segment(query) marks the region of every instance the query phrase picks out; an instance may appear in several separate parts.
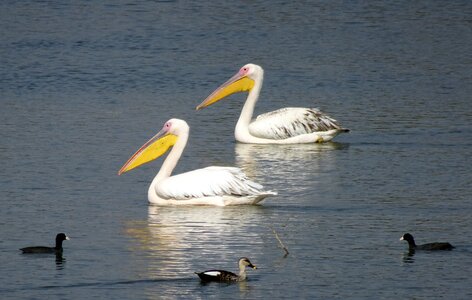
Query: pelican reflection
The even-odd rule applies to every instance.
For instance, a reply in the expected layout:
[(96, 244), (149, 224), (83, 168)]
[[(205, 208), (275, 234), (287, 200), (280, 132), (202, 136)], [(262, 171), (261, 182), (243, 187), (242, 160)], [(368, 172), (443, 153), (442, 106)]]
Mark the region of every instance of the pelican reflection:
[(257, 179), (260, 177), (265, 177), (263, 180), (268, 188), (276, 189), (282, 193), (285, 187), (292, 192), (301, 191), (305, 190), (309, 185), (312, 190), (314, 184), (316, 184), (318, 174), (327, 173), (335, 169), (337, 156), (334, 150), (341, 150), (346, 148), (350, 145), (330, 142), (321, 144), (306, 144), (272, 145), (245, 144), (239, 143), (235, 145), (236, 164), (245, 171), (247, 175)]
[(265, 212), (263, 206), (216, 207), (210, 206), (168, 207), (148, 206), (148, 221), (129, 222), (125, 231), (137, 241), (134, 252), (143, 254), (145, 268), (143, 271), (147, 277), (168, 279), (173, 278), (194, 278), (194, 272), (209, 265), (232, 263), (240, 257), (262, 252), (263, 242), (262, 235), (267, 233), (266, 227), (262, 226)]

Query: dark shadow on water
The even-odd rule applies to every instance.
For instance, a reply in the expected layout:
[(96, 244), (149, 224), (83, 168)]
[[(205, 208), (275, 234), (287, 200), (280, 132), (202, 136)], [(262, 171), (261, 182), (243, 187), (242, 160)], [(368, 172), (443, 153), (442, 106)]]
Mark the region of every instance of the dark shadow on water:
[(60, 270), (64, 269), (65, 264), (66, 260), (64, 256), (63, 258), (62, 252), (61, 254), (56, 254), (55, 257), (56, 269)]
[(239, 292), (244, 294), (250, 291), (253, 287), (250, 283), (250, 282), (255, 280), (247, 279), (249, 280), (238, 282), (208, 282), (200, 281), (199, 285), (203, 288), (210, 287), (225, 288), (229, 287), (236, 286), (239, 288)]
[(48, 258), (49, 259), (53, 257), (56, 265), (57, 270), (63, 269), (66, 261), (66, 259), (61, 252), (56, 254), (52, 253), (20, 253), (20, 254), (33, 259), (44, 259)]
[(413, 263), (415, 262), (414, 258), (415, 252), (415, 250), (409, 250), (403, 253), (402, 259), (404, 263)]
[(93, 287), (112, 287), (118, 285), (146, 284), (158, 283), (163, 282), (188, 282), (195, 281), (195, 278), (186, 277), (186, 278), (159, 279), (149, 279), (129, 280), (106, 282), (79, 283), (78, 284), (62, 285), (39, 286), (35, 287), (14, 289), (0, 289), (0, 293), (4, 293), (21, 291), (30, 290), (37, 290), (60, 289), (76, 288)]
[[(419, 250), (419, 253), (420, 251), (422, 255), (440, 255), (448, 253), (456, 252), (460, 252), (462, 254), (468, 254), (472, 255), (472, 252), (466, 249), (457, 249), (457, 246), (455, 249), (449, 250), (440, 250), (436, 251), (424, 250)], [(417, 252), (413, 249), (408, 249), (410, 250), (405, 251), (402, 256), (402, 261), (405, 263), (414, 263), (415, 261), (414, 257), (416, 253)]]
[(216, 285), (227, 286), (228, 286), (240, 283), (242, 282), (211, 282), (201, 281), (201, 279), (199, 284), (202, 286)]

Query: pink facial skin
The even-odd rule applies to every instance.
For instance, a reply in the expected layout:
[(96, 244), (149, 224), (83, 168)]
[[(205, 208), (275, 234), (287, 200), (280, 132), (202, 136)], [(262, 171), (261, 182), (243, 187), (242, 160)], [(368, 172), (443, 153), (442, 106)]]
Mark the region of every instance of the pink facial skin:
[(245, 66), (241, 68), (239, 72), (238, 72), (240, 76), (244, 76), (245, 75), (249, 72), (249, 68)]
[(173, 123), (169, 121), (165, 123), (163, 129), (163, 131), (168, 132), (170, 129), (172, 124)]

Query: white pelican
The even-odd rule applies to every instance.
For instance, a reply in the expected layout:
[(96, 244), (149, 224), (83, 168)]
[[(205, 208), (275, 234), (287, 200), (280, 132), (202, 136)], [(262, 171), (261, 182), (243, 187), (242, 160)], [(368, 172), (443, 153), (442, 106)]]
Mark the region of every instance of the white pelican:
[(277, 194), (271, 191), (264, 191), (261, 185), (248, 179), (241, 169), (234, 167), (219, 167), (213, 166), (172, 176), (171, 175), (187, 143), (190, 128), (184, 120), (171, 119), (164, 124), (161, 131), (144, 144), (124, 165), (119, 171), (119, 175), (162, 156), (171, 147), (171, 151), (163, 163), (160, 170), (153, 180), (148, 191), (148, 199), (151, 204), (162, 205), (216, 205), (221, 206), (247, 204), (257, 204), (268, 196)]
[(253, 64), (246, 64), (232, 77), (218, 88), (199, 105), (197, 106), (197, 110), (208, 106), (234, 93), (248, 91), (249, 93), (235, 128), (235, 137), (238, 142), (258, 144), (288, 144), (303, 143), (324, 142), (329, 141), (341, 132), (348, 132), (349, 130), (341, 127), (337, 121), (315, 108), (293, 108), (295, 107), (284, 108), (258, 116), (255, 120), (251, 122), (252, 115), (262, 87), (264, 70), (260, 66)]

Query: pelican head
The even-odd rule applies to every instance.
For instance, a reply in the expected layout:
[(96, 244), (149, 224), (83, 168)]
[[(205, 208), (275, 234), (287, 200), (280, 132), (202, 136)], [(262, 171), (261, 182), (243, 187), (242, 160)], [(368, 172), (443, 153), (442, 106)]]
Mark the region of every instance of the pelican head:
[(118, 174), (119, 175), (158, 158), (164, 154), (177, 142), (179, 135), (188, 134), (189, 128), (188, 124), (184, 120), (176, 119), (171, 119), (166, 122), (161, 130), (141, 147), (123, 166), (119, 171)]
[(263, 77), (263, 70), (260, 66), (253, 64), (246, 64), (233, 76), (219, 87), (211, 94), (199, 105), (196, 108), (196, 110), (209, 106), (226, 97), (232, 94), (240, 92), (250, 92), (253, 88), (256, 82), (261, 82)]

